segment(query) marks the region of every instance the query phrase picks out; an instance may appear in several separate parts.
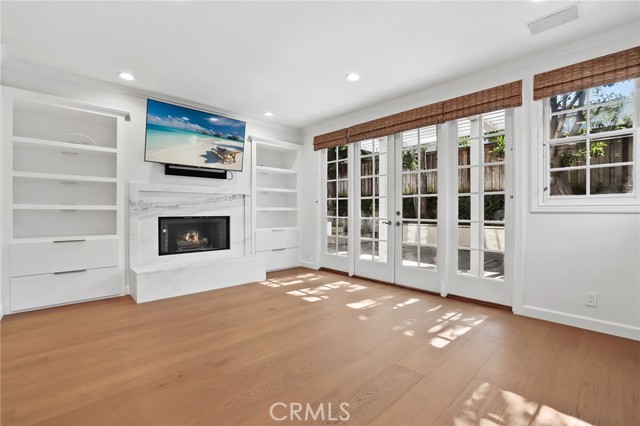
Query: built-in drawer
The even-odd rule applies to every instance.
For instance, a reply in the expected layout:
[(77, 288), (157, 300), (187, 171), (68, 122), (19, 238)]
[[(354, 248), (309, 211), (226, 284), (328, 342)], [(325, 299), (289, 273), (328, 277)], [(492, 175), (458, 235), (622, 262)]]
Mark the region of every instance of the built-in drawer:
[(299, 250), (298, 248), (288, 248), (284, 249), (275, 249), (255, 252), (257, 256), (263, 256), (266, 260), (266, 267), (268, 271), (296, 267), (300, 265)]
[(63, 273), (47, 274), (11, 278), (11, 308), (12, 312), (87, 300), (118, 295), (121, 287), (119, 269), (118, 267), (106, 268), (68, 272)]
[(15, 277), (83, 269), (89, 269), (118, 266), (118, 237), (113, 238), (103, 239), (53, 240), (49, 242), (23, 242), (11, 244), (11, 276)]
[(256, 230), (256, 251), (262, 251), (275, 249), (299, 247), (298, 236), (298, 230), (295, 228), (273, 228), (271, 229), (260, 229)]

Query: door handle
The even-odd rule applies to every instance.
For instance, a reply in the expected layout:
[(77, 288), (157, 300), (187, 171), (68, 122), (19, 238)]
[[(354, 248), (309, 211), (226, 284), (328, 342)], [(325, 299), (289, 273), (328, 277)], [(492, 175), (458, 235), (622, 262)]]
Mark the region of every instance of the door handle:
[(381, 223), (388, 225), (391, 225), (392, 223), (392, 221), (382, 221)]

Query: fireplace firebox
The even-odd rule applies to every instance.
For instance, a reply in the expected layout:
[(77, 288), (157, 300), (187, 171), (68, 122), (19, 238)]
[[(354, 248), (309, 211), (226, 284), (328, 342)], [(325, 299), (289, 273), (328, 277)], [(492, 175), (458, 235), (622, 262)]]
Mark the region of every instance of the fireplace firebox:
[(201, 216), (199, 217), (158, 217), (159, 229), (159, 256), (168, 255), (230, 249), (230, 216)]

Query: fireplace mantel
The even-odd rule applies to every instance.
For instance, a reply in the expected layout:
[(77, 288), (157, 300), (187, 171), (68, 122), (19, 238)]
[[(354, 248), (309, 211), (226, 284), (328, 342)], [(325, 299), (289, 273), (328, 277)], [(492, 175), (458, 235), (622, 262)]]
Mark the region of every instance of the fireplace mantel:
[[(154, 184), (130, 182), (129, 205), (130, 273), (131, 293), (138, 301), (154, 300), (141, 296), (142, 294), (165, 295), (164, 297), (202, 291), (264, 279), (265, 271), (264, 261), (258, 261), (251, 255), (251, 193), (243, 188)], [(158, 218), (175, 216), (230, 216), (230, 250), (224, 250), (200, 252), (178, 255), (159, 255)], [(189, 269), (194, 270), (219, 266), (221, 270), (227, 268), (226, 264), (243, 272), (220, 274), (220, 278), (227, 276), (227, 280), (217, 279), (203, 272), (183, 275), (191, 280), (178, 279), (174, 271)], [(151, 291), (147, 286), (159, 287), (164, 285), (175, 290), (167, 292), (163, 289), (155, 288)], [(194, 277), (201, 277), (202, 282), (193, 282)], [(180, 281), (177, 285), (175, 279)]]

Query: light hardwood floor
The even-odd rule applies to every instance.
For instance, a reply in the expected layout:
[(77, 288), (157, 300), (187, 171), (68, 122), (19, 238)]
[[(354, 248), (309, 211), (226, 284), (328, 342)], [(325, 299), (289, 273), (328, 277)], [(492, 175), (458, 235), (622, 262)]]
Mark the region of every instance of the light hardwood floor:
[[(2, 364), (2, 425), (110, 425), (274, 425), (278, 424), (371, 425), (640, 425), (640, 343), (620, 338), (513, 315), (507, 311), (326, 272), (299, 268), (270, 274), (268, 281), (139, 305), (127, 297), (8, 316), (1, 321)], [(278, 402), (308, 404), (315, 410), (323, 403), (326, 417), (329, 402), (333, 405), (333, 418), (343, 414), (338, 407), (341, 402), (349, 403), (350, 421), (273, 421), (268, 414), (271, 405)], [(284, 408), (277, 406), (273, 414), (284, 416)]]

